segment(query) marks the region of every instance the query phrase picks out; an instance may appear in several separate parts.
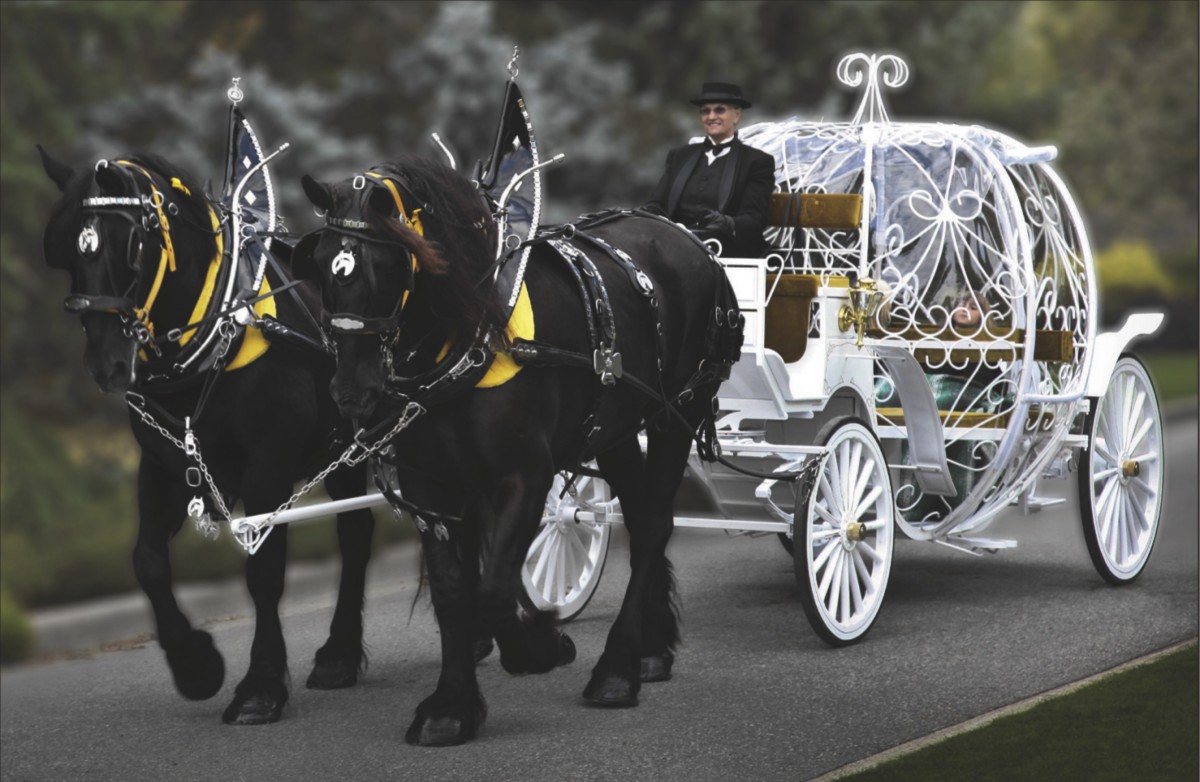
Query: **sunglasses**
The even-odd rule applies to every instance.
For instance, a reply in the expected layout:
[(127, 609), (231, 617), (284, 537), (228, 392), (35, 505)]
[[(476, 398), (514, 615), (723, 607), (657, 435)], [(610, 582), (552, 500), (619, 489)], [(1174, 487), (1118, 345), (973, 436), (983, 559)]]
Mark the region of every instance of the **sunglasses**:
[(723, 115), (728, 111), (727, 107), (723, 105), (718, 105), (716, 106), (706, 106), (699, 109), (699, 114), (702, 116), (706, 116), (710, 114)]

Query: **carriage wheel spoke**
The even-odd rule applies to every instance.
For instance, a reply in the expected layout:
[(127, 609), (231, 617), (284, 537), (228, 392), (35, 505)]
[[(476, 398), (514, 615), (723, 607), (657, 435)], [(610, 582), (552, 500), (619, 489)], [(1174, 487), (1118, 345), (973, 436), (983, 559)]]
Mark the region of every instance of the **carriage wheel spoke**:
[(1110, 449), (1113, 454), (1109, 458), (1115, 461), (1115, 452), (1119, 450), (1121, 441), (1119, 436), (1119, 432), (1114, 431), (1112, 418), (1106, 409), (1101, 411), (1100, 429), (1103, 435), (1103, 441), (1106, 447)]
[(874, 486), (871, 491), (859, 504), (856, 508), (853, 514), (854, 519), (860, 519), (871, 505), (875, 502), (882, 492), (882, 486)]
[(552, 537), (554, 528), (552, 524), (546, 526), (536, 540), (533, 548), (536, 548), (538, 552), (538, 557), (530, 580), (536, 585), (542, 584), (544, 571), (549, 560), (549, 550), (552, 546), (553, 539)]
[(823, 601), (828, 605), (830, 584), (837, 570), (837, 566), (839, 559), (839, 554), (842, 550), (840, 546), (830, 544), (831, 555), (830, 560), (826, 565), (818, 589)]
[(1135, 487), (1149, 500), (1156, 498), (1158, 495), (1158, 491), (1147, 483), (1144, 479), (1139, 476), (1131, 479), (1127, 485), (1130, 487)]
[(564, 557), (565, 561), (564, 572), (564, 590), (568, 592), (572, 591), (577, 583), (587, 557), (581, 558), (577, 552), (580, 545), (574, 531), (566, 533), (564, 537)]
[(860, 466), (862, 459), (862, 444), (858, 440), (851, 443), (849, 468), (845, 477), (846, 481), (845, 502), (842, 507), (847, 507), (853, 504), (855, 498), (860, 495)]
[(1128, 507), (1127, 511), (1130, 531), (1134, 538), (1140, 537), (1141, 533), (1149, 529), (1149, 521), (1146, 516), (1142, 506), (1132, 492), (1126, 492), (1125, 497)]
[(1113, 502), (1114, 516), (1114, 541), (1112, 550), (1118, 562), (1124, 561), (1125, 557), (1128, 521), (1127, 514), (1126, 492), (1122, 489), (1115, 493)]
[(565, 602), (566, 596), (566, 560), (567, 562), (566, 548), (563, 543), (560, 535), (559, 546), (559, 555), (557, 559), (556, 577), (557, 597), (556, 602), (560, 604)]
[[(814, 543), (839, 535), (839, 530), (835, 528), (822, 528), (816, 529), (812, 532), (812, 539)], [(824, 514), (832, 523), (832, 517), (830, 517), (826, 514)]]
[(841, 499), (840, 484), (840, 472), (837, 465), (836, 460), (831, 459), (829, 472), (821, 472), (821, 488), (825, 500), (831, 507), (832, 512), (837, 513), (845, 506)]
[(541, 579), (543, 597), (548, 601), (554, 601), (555, 575), (560, 544), (559, 537), (555, 534), (545, 549), (543, 573)]
[(841, 569), (842, 573), (840, 588), (840, 610), (841, 622), (848, 623), (852, 615), (852, 608), (850, 593), (851, 568), (847, 557), (843, 557)]
[[(572, 572), (574, 573), (576, 578), (590, 565), (590, 558), (588, 550), (580, 539), (579, 535), (573, 529), (569, 535), (569, 546), (572, 556), (574, 568)], [(575, 529), (579, 529), (578, 524)]]
[(855, 547), (856, 552), (866, 553), (876, 565), (883, 563), (883, 557), (870, 545), (863, 541), (859, 541)]
[[(869, 485), (871, 474), (873, 473), (875, 465), (874, 460), (868, 456), (864, 463), (860, 468), (849, 497), (852, 502), (861, 497)], [(857, 518), (860, 513), (855, 513), (853, 517)]]
[(866, 587), (866, 594), (870, 594), (872, 581), (872, 575), (858, 547), (856, 547), (852, 554), (854, 564), (855, 568), (864, 587)]
[(850, 557), (850, 565), (852, 566), (847, 568), (853, 609), (853, 614), (858, 614), (864, 609), (864, 602), (859, 570), (861, 562), (857, 555), (851, 552)]
[(839, 547), (834, 541), (826, 544), (817, 556), (813, 559), (813, 574), (818, 573), (832, 555)]
[(1147, 434), (1154, 425), (1154, 420), (1149, 417), (1145, 417), (1130, 441), (1128, 449), (1131, 453), (1136, 452), (1143, 442)]
[(1135, 379), (1131, 376), (1129, 382), (1131, 395), (1126, 399), (1127, 407), (1123, 424), (1123, 433), (1126, 437), (1124, 442), (1127, 446), (1131, 445), (1134, 439), (1132, 435), (1135, 431), (1139, 419), (1143, 411), (1146, 397), (1145, 390), (1137, 389), (1138, 393), (1132, 393), (1135, 389)]
[(1107, 439), (1102, 437), (1098, 437), (1093, 440), (1092, 447), (1096, 455), (1102, 459), (1105, 463), (1114, 464), (1118, 461), (1116, 455), (1109, 449)]
[(816, 513), (824, 520), (835, 528), (834, 533), (839, 525), (838, 521), (834, 515), (823, 505), (819, 502), (815, 502), (813, 506)]
[(1102, 536), (1105, 549), (1111, 552), (1115, 546), (1116, 531), (1119, 524), (1119, 512), (1117, 506), (1118, 483), (1114, 481), (1106, 488), (1104, 510), (1103, 509), (1104, 518), (1102, 528)]

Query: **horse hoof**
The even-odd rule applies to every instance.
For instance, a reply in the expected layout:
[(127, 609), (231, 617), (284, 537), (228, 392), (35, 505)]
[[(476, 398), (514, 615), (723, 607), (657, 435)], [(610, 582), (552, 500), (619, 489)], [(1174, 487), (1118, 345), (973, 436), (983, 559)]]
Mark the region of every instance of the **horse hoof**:
[(638, 687), (637, 683), (626, 678), (610, 673), (594, 673), (583, 694), (584, 699), (594, 705), (610, 708), (630, 708), (638, 705)]
[(474, 642), (474, 659), (477, 664), (490, 655), (494, 648), (494, 643), (491, 637), (486, 637), (482, 638), (477, 638)]
[(209, 633), (199, 630), (193, 630), (184, 642), (166, 651), (167, 661), (177, 688), (181, 695), (190, 700), (205, 700), (212, 697), (220, 690), (224, 680), (225, 668), (223, 657), (217, 650)]
[(411, 745), (432, 747), (460, 745), (472, 739), (475, 733), (474, 727), (470, 727), (461, 720), (450, 717), (434, 718), (424, 718), (418, 717), (411, 725), (406, 733), (405, 742)]
[(327, 690), (347, 688), (356, 684), (357, 680), (358, 667), (345, 661), (332, 661), (324, 663), (317, 662), (306, 681), (307, 689)]
[(663, 682), (671, 679), (674, 654), (667, 652), (662, 655), (648, 656), (641, 659), (639, 680), (644, 683), (651, 682)]
[(222, 717), (223, 723), (231, 725), (260, 725), (278, 722), (281, 718), (283, 703), (266, 695), (255, 695), (244, 698), (237, 697), (225, 711)]
[(572, 639), (565, 633), (561, 633), (558, 642), (558, 658), (557, 665), (561, 666), (569, 664), (575, 661), (577, 654), (575, 645)]

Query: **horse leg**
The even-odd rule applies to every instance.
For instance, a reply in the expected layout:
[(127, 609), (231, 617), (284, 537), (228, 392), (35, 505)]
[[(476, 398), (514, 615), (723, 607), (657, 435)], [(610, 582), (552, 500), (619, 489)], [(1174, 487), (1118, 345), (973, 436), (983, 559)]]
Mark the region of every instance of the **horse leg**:
[[(255, 725), (277, 722), (289, 697), (287, 656), (278, 609), (283, 592), (287, 547), (287, 525), (277, 525), (270, 533), (258, 551), (247, 558), (245, 572), (246, 583), (255, 607), (255, 631), (251, 649), (250, 664), (246, 674), (236, 687), (233, 699), (223, 713), (222, 719), (226, 724)], [(259, 475), (255, 469), (246, 473), (244, 503), (247, 515), (270, 512), (286, 499), (290, 490), (290, 484), (281, 483), (278, 476)]]
[[(480, 572), (483, 566), (482, 553), (483, 545), (479, 535), (460, 535), (457, 539), (460, 559), (464, 564), (463, 574), (465, 581), (465, 588), (472, 594), (477, 594), (481, 576)], [(488, 657), (494, 649), (494, 642), (491, 632), (477, 622), (474, 637), (474, 657), (477, 663)], [(471, 568), (465, 563), (478, 563), (477, 567)]]
[[(371, 544), (375, 520), (369, 509), (338, 514), (337, 533), (342, 562), (338, 596), (327, 642), (316, 652), (313, 668), (305, 684), (309, 689), (335, 689), (349, 687), (356, 683), (358, 674), (366, 667), (366, 655), (363, 643), (363, 618), (366, 572), (371, 552)], [(325, 484), (330, 497), (335, 500), (353, 497), (362, 493), (365, 485), (365, 470), (362, 466), (334, 471), (326, 479)]]
[(179, 607), (173, 594), (168, 542), (177, 526), (175, 520), (182, 517), (187, 500), (179, 480), (143, 457), (140, 463), (138, 480), (139, 527), (132, 559), (136, 579), (150, 602), (160, 646), (164, 650), (174, 682), (181, 695), (192, 700), (207, 700), (219, 691), (224, 681), (225, 667), (223, 657), (217, 650), (209, 633), (193, 628)]
[(500, 481), (493, 492), (487, 493), (478, 500), (477, 515), (481, 529), (490, 530), (489, 555), (479, 591), (477, 615), (482, 626), (494, 635), (501, 651), (500, 664), (509, 673), (542, 673), (575, 660), (576, 652), (573, 641), (558, 629), (555, 613), (546, 611), (530, 611), (522, 620), (517, 611), (517, 591), (520, 587), (520, 570), (530, 543), (536, 531), (537, 521), (553, 480), (553, 473), (545, 469), (513, 473)]
[(673, 499), (680, 483), (692, 440), (682, 427), (674, 426), (664, 432), (650, 430), (645, 461), (633, 458), (638, 445), (632, 440), (598, 458), (599, 469), (618, 495), (630, 537), (631, 575), (622, 607), (606, 641), (606, 646), (583, 693), (586, 700), (599, 705), (619, 707), (636, 706), (641, 679), (660, 681), (669, 678), (674, 649), (679, 637), (677, 620), (673, 605), (674, 579), (665, 551), (673, 529)]
[[(479, 567), (478, 557), (464, 563), (459, 545), (451, 538), (456, 535), (475, 535), (478, 531), (468, 522), (450, 527), (450, 540), (440, 538), (433, 523), (421, 534), (432, 599), (441, 637), (442, 667), (437, 689), (420, 703), (405, 736), (406, 743), (424, 746), (447, 746), (461, 744), (473, 738), (486, 718), (487, 708), (476, 679), (474, 643), (477, 626), (473, 611)], [(410, 491), (410, 499), (423, 509), (455, 508), (450, 502), (434, 504), (425, 490)], [(467, 569), (474, 570), (474, 575), (467, 576)]]

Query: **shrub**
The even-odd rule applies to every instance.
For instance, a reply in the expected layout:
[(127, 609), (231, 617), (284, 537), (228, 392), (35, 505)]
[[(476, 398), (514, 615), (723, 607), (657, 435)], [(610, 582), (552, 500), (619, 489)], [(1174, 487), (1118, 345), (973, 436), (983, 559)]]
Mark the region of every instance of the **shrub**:
[(33, 648), (34, 638), (34, 631), (21, 607), (11, 595), (7, 587), (0, 583), (0, 662), (9, 663), (24, 659)]

